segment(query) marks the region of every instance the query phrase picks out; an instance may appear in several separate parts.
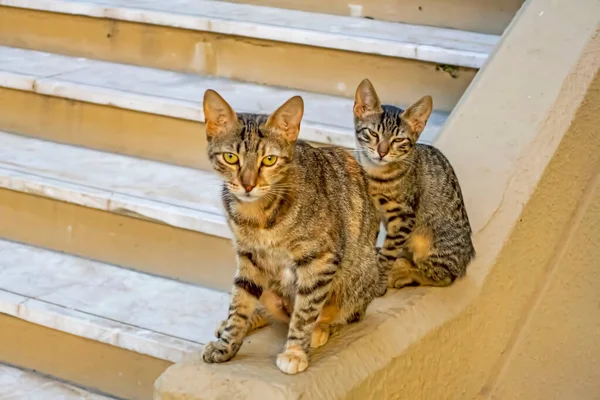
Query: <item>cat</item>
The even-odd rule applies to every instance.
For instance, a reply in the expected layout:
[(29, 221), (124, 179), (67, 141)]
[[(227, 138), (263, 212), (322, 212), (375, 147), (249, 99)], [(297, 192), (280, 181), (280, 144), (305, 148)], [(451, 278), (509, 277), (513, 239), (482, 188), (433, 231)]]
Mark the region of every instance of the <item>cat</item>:
[(304, 110), (302, 97), (292, 97), (271, 115), (237, 114), (217, 92), (208, 89), (203, 97), (209, 158), (214, 169), (224, 180), (222, 198), (238, 261), (228, 317), (216, 331), (217, 341), (206, 344), (202, 359), (210, 364), (229, 361), (238, 351), (248, 331), (266, 325), (270, 316), (290, 323), (284, 351), (277, 356), (276, 364), (283, 373), (292, 374), (304, 371), (309, 365), (308, 349), (323, 346), (337, 327), (360, 320), (374, 297), (382, 295), (386, 288), (385, 274), (380, 273), (375, 245), (379, 224), (377, 212), (368, 194), (367, 180), (363, 170), (351, 154), (340, 148), (316, 148), (297, 139)]
[(353, 107), (357, 148), (357, 158), (367, 173), (370, 193), (386, 230), (386, 236), (382, 248), (378, 250), (378, 261), (389, 274), (388, 285), (393, 288), (401, 288), (405, 286), (448, 286), (458, 278), (464, 276), (468, 265), (475, 256), (475, 250), (471, 239), (472, 233), (457, 176), (447, 158), (437, 148), (416, 142), (424, 129), (432, 110), (432, 97), (425, 96), (405, 110), (389, 105), (382, 105), (371, 82), (366, 78), (358, 86)]

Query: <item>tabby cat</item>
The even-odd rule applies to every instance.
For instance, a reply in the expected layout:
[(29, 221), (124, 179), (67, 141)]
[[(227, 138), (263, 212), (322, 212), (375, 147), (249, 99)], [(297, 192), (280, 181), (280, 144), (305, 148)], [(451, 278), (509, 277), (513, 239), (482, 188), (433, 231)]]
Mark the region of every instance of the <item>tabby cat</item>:
[(208, 156), (214, 168), (224, 179), (222, 198), (228, 222), (233, 234), (238, 263), (228, 317), (217, 330), (217, 340), (208, 344), (204, 349), (203, 360), (209, 363), (225, 362), (234, 357), (248, 331), (266, 325), (269, 317), (289, 322), (287, 341), (283, 352), (277, 356), (276, 363), (280, 370), (289, 374), (301, 372), (308, 367), (308, 350), (325, 344), (335, 327), (359, 320), (374, 297), (383, 294), (387, 286), (378, 269), (375, 241), (379, 226), (377, 212), (368, 194), (366, 177), (361, 167), (349, 153), (337, 148), (316, 148), (297, 140), (304, 108), (303, 99), (297, 96), (290, 99), (271, 115), (237, 114), (221, 96), (209, 89), (204, 95), (204, 109), (208, 142)]
[(467, 266), (476, 254), (471, 239), (471, 229), (458, 180), (449, 162), (441, 152), (432, 146), (416, 143), (432, 111), (432, 100), (430, 96), (424, 97), (406, 110), (387, 105), (382, 105), (371, 82), (365, 78), (360, 84), (355, 94), (354, 117), (359, 161), (365, 169), (369, 182), (369, 191), (387, 232), (383, 246), (379, 251), (378, 261), (389, 274), (388, 278), (389, 286), (396, 288), (421, 285), (446, 286), (465, 274)]

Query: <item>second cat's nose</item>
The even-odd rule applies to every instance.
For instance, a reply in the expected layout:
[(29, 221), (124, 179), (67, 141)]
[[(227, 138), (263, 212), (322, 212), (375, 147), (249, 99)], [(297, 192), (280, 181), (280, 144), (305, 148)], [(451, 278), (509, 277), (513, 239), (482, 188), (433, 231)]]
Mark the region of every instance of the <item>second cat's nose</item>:
[(252, 189), (256, 186), (254, 185), (243, 185), (244, 188), (247, 194), (248, 193), (252, 191)]
[(383, 159), (388, 153), (390, 149), (388, 143), (384, 141), (382, 141), (378, 144), (377, 149), (377, 151), (380, 157), (380, 159)]

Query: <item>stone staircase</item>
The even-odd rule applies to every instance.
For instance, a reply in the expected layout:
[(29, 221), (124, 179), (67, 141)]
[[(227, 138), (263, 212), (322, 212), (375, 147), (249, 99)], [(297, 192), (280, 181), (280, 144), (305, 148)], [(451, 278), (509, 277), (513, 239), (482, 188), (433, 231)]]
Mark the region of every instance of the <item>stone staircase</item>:
[[(212, 336), (216, 325), (225, 315), (235, 262), (219, 197), (219, 181), (208, 166), (201, 100), (206, 88), (216, 89), (238, 111), (269, 113), (293, 94), (302, 94), (306, 105), (301, 137), (316, 144), (355, 147), (351, 112), (355, 87), (363, 77), (370, 77), (384, 101), (404, 107), (424, 94), (432, 94), (436, 107), (421, 141), (433, 143), (452, 109), (500, 39), (497, 35), (410, 24), (391, 15), (386, 21), (341, 16), (323, 3), (295, 11), (286, 0), (246, 4), (201, 0), (0, 0), (0, 253), (0, 362), (34, 370), (120, 398), (151, 399), (154, 382), (169, 365), (199, 351)], [(461, 25), (450, 18), (443, 26)]]

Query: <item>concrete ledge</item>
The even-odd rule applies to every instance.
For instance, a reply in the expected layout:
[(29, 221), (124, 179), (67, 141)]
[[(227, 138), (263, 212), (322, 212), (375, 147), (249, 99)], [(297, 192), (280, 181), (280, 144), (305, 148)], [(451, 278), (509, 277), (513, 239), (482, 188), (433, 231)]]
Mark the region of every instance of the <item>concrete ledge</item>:
[(312, 355), (312, 364), (306, 372), (294, 377), (285, 376), (276, 369), (274, 359), (284, 341), (284, 330), (267, 329), (249, 337), (238, 356), (228, 364), (207, 366), (193, 357), (168, 369), (156, 383), (155, 399), (350, 399), (404, 398), (409, 399), (461, 399), (490, 396), (506, 361), (504, 354), (518, 335), (547, 272), (560, 259), (565, 233), (574, 223), (600, 165), (598, 70), (600, 66), (599, 3), (593, 0), (582, 0), (577, 8), (550, 0), (530, 0), (511, 24), (499, 48), (474, 82), (451, 116), (437, 143), (455, 166), (463, 187), (474, 230), (478, 257), (463, 280), (446, 289), (407, 289), (389, 294), (372, 305), (364, 322), (345, 329), (326, 346)]

